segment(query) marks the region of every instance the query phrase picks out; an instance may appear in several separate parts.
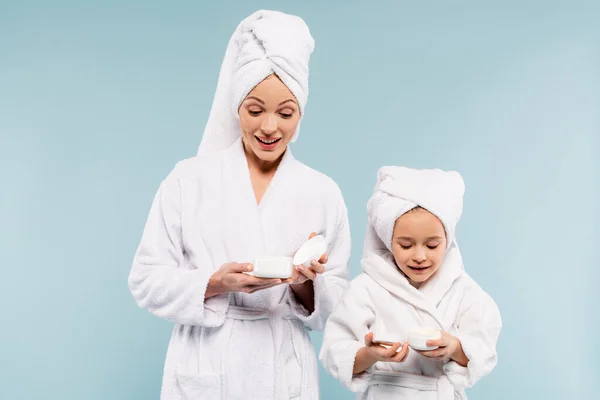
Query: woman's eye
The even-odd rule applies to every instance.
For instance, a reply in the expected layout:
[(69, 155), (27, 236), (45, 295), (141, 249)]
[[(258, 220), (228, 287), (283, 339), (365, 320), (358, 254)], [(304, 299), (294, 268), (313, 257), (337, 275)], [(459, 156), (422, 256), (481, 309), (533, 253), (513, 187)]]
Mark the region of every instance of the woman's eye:
[(280, 113), (280, 115), (282, 118), (286, 118), (287, 119), (292, 117), (294, 115), (291, 113)]
[(261, 114), (261, 111), (253, 110), (248, 110), (249, 114), (253, 116), (257, 116)]

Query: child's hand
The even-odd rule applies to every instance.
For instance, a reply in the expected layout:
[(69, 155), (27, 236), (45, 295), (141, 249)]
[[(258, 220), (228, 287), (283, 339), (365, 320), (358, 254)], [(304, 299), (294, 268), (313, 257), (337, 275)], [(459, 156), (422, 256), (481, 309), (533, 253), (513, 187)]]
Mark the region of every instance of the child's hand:
[(464, 366), (468, 363), (468, 360), (462, 349), (462, 346), (458, 338), (442, 330), (442, 337), (437, 340), (430, 340), (425, 344), (428, 346), (439, 346), (437, 349), (428, 351), (422, 351), (416, 350), (417, 352), (426, 357), (433, 358), (444, 361), (453, 360)]
[[(407, 343), (402, 344), (398, 342), (386, 344), (391, 346), (389, 349), (378, 343), (373, 343), (373, 333), (369, 332), (364, 338), (366, 351), (373, 360), (387, 362), (403, 362), (408, 357), (409, 347)], [(398, 351), (401, 345), (402, 349)]]
[(373, 333), (371, 332), (364, 336), (365, 346), (361, 348), (357, 351), (353, 368), (353, 375), (359, 374), (366, 370), (379, 361), (388, 362), (403, 362), (407, 357), (409, 349), (407, 343), (404, 343), (401, 351), (397, 351), (400, 347), (401, 343), (390, 343), (390, 347), (389, 349), (379, 344), (373, 343)]

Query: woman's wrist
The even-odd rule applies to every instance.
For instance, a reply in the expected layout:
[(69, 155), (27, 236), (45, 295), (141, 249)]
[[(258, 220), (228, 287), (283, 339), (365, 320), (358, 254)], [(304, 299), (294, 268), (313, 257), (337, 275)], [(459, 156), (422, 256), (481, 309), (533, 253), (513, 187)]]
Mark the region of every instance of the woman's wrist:
[(308, 280), (304, 282), (299, 284), (290, 284), (290, 288), (297, 301), (300, 303), (311, 313), (314, 311), (314, 286), (312, 280)]
[(207, 299), (219, 295), (227, 293), (221, 282), (220, 276), (216, 273), (211, 276), (205, 292), (205, 299)]

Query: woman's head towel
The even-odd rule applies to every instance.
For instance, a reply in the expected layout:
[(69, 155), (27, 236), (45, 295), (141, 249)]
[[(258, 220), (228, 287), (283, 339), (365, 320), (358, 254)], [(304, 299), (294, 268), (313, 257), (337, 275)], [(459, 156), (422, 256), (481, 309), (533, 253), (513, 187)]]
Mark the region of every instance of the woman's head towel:
[[(239, 106), (251, 90), (269, 75), (276, 74), (295, 96), (302, 115), (307, 102), (308, 95), (309, 61), (314, 48), (314, 41), (305, 22), (299, 17), (275, 11), (261, 10), (249, 16), (240, 23), (230, 39), (220, 71), (219, 78), (213, 103), (198, 152), (199, 155), (210, 153), (229, 147), (240, 137), (238, 114)], [(299, 126), (292, 140), (298, 137)]]

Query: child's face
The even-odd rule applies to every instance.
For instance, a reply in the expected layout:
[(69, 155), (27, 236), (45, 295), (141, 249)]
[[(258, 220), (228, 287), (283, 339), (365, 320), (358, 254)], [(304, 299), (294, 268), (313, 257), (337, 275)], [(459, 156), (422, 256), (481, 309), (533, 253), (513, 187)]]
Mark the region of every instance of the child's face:
[(392, 247), (394, 257), (397, 265), (413, 284), (417, 286), (421, 283), (426, 281), (438, 270), (443, 260), (446, 249), (446, 239), (445, 230), (440, 220), (425, 209), (417, 208), (404, 214), (397, 219), (394, 228)]

